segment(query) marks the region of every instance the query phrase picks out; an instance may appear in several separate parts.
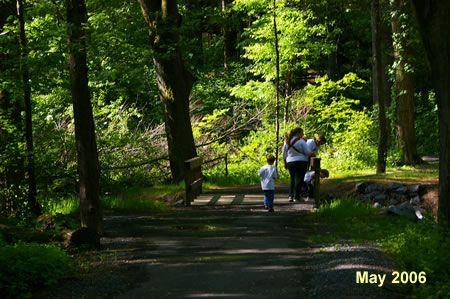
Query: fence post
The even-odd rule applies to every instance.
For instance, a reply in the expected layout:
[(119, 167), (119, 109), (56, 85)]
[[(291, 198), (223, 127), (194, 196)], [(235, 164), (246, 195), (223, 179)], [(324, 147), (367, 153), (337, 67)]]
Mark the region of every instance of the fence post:
[(314, 174), (315, 172), (314, 179), (314, 186), (313, 195), (315, 202), (316, 206), (319, 207), (320, 201), (320, 196), (319, 198), (320, 190), (320, 162), (321, 160), (322, 159), (313, 157), (312, 159), (312, 163)]
[(202, 159), (199, 157), (194, 157), (194, 158), (184, 161), (185, 169), (185, 205), (189, 207), (191, 203), (202, 191), (202, 184), (203, 180), (202, 178), (201, 169)]

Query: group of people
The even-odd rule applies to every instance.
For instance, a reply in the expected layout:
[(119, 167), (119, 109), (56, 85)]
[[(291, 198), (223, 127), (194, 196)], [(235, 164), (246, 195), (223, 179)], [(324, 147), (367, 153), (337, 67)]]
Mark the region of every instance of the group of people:
[[(320, 146), (326, 143), (326, 138), (322, 135), (309, 139), (304, 137), (303, 128), (297, 127), (290, 131), (283, 145), (282, 152), (282, 156), (285, 168), (289, 171), (290, 176), (289, 197), (289, 202), (299, 201), (303, 194), (306, 194), (308, 198), (313, 198), (314, 182), (315, 173), (313, 171), (307, 172), (312, 157), (315, 157)], [(261, 178), (261, 186), (264, 193), (264, 206), (270, 212), (274, 212), (273, 204), (275, 185), (274, 181), (277, 177), (277, 170), (273, 165), (276, 159), (273, 155), (267, 155), (267, 164), (262, 167), (257, 173)], [(329, 172), (325, 169), (321, 169), (320, 174), (321, 178), (329, 177)]]

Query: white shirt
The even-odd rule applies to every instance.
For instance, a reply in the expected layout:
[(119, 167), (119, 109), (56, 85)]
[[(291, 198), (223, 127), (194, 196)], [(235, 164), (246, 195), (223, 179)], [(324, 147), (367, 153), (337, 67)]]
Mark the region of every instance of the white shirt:
[(271, 165), (267, 164), (261, 168), (258, 172), (258, 176), (262, 177), (261, 178), (261, 186), (262, 190), (274, 190), (275, 188), (274, 178), (277, 178), (277, 172), (275, 167)]
[[(289, 162), (302, 161), (308, 161), (307, 157), (310, 152), (307, 147), (305, 141), (301, 138), (297, 141), (296, 141), (294, 145), (289, 148), (289, 146), (286, 142), (283, 144), (282, 153), (282, 157), (287, 163)], [(299, 138), (294, 136), (290, 141), (292, 143), (295, 139)]]
[(318, 149), (314, 139), (309, 139), (306, 141), (307, 149), (308, 147), (307, 151), (310, 153), (318, 154), (317, 153)]
[(304, 182), (310, 183), (308, 182), (310, 182), (312, 178), (312, 173), (313, 175), (314, 171), (310, 171), (306, 173), (304, 178)]

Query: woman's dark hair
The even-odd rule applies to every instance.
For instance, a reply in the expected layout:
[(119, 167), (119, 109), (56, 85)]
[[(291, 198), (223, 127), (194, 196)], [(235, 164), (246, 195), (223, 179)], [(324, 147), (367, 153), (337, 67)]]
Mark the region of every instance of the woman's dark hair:
[(303, 129), (299, 127), (295, 127), (297, 128), (292, 129), (289, 134), (287, 139), (287, 143), (289, 144), (293, 137), (299, 134), (300, 132), (302, 136), (303, 134)]

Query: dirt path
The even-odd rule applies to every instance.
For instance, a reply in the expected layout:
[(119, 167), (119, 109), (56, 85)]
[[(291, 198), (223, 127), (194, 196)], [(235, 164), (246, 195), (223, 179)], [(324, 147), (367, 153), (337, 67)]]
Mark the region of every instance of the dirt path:
[[(102, 240), (103, 248), (97, 254), (105, 259), (110, 266), (97, 273), (93, 273), (65, 283), (60, 288), (49, 291), (39, 297), (112, 298), (322, 298), (390, 298), (403, 297), (401, 288), (391, 283), (392, 264), (372, 245), (351, 246), (328, 244), (310, 244), (306, 241), (315, 223), (305, 220), (306, 210), (312, 208), (310, 203), (277, 203), (276, 197), (275, 213), (269, 213), (262, 208), (262, 203), (255, 204), (203, 206), (185, 207), (166, 212), (140, 211), (105, 211), (106, 236)], [(382, 287), (372, 284), (356, 284), (356, 271), (366, 271), (370, 274), (388, 274)], [(279, 199), (286, 196), (278, 193)], [(252, 193), (251, 188), (245, 192)]]

